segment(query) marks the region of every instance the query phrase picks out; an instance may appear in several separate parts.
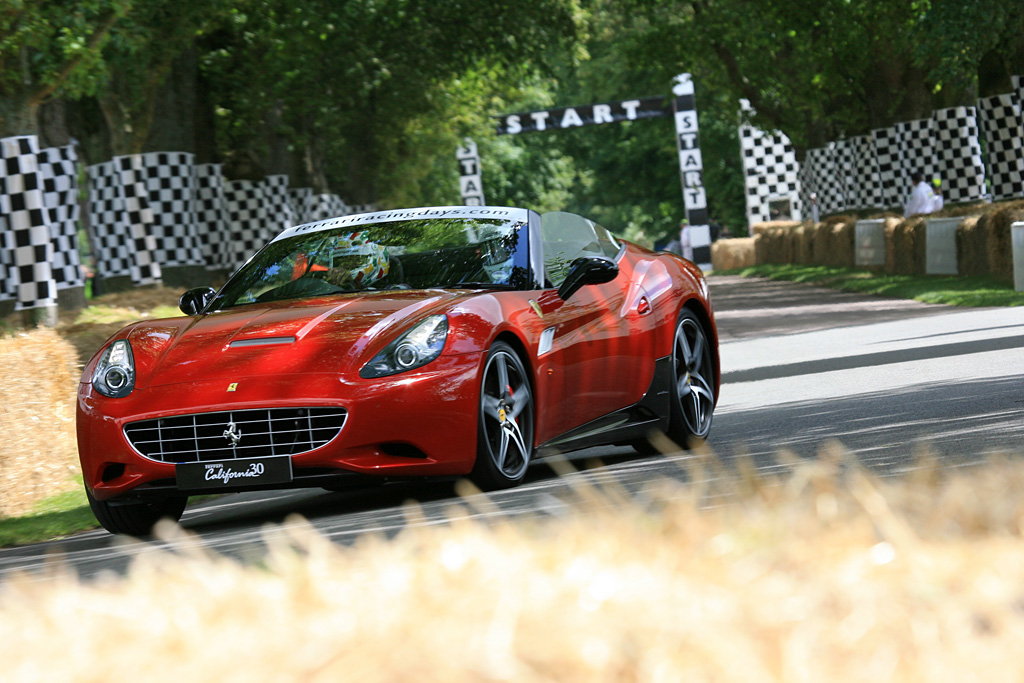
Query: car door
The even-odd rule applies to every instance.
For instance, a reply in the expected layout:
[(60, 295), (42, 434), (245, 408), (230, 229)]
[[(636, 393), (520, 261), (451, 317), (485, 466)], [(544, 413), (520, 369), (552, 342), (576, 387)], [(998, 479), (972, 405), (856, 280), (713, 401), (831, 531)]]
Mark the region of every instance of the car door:
[[(545, 337), (540, 358), (555, 407), (542, 421), (544, 427), (541, 439), (552, 438), (636, 402), (648, 387), (653, 376), (653, 360), (647, 342), (653, 327), (653, 317), (639, 315), (631, 298), (639, 299), (631, 286), (633, 265), (623, 258), (624, 251), (605, 229), (577, 215), (559, 212), (542, 215), (543, 249), (548, 290), (537, 300), (544, 323)], [(620, 265), (620, 273), (610, 283), (583, 286), (564, 302), (554, 289), (564, 280), (572, 261), (581, 256), (597, 256), (612, 259)]]

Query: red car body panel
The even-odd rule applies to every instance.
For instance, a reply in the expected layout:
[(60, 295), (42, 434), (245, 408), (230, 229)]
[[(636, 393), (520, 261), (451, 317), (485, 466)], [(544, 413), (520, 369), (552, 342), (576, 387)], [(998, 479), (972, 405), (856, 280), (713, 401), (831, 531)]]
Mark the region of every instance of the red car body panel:
[[(324, 468), (391, 477), (468, 474), (473, 468), (477, 451), (480, 377), (488, 348), (501, 337), (521, 349), (536, 399), (534, 446), (538, 446), (585, 424), (641, 401), (655, 376), (655, 360), (671, 355), (675, 322), (683, 305), (692, 308), (704, 322), (709, 342), (717, 349), (717, 331), (702, 274), (688, 261), (625, 243), (617, 260), (618, 276), (609, 283), (585, 286), (564, 302), (553, 289), (522, 291), (409, 290), (368, 292), (244, 306), (197, 316), (139, 322), (110, 338), (130, 340), (136, 367), (135, 391), (123, 398), (107, 398), (90, 383), (100, 352), (86, 365), (78, 395), (78, 440), (85, 483), (97, 501), (127, 495), (141, 485), (175, 478), (175, 465), (146, 458), (131, 446), (123, 432), (126, 423), (160, 417), (249, 408), (343, 406), (349, 413), (339, 436), (323, 447), (291, 457), (294, 468)], [(440, 357), (417, 370), (374, 379), (360, 377), (360, 369), (397, 336), (430, 314), (446, 314), (450, 328)], [(419, 457), (389, 454), (387, 444), (412, 446)], [(540, 354), (543, 332), (554, 328), (550, 351)], [(718, 395), (720, 373), (716, 352), (714, 396)], [(270, 340), (264, 345), (237, 345), (237, 341)]]

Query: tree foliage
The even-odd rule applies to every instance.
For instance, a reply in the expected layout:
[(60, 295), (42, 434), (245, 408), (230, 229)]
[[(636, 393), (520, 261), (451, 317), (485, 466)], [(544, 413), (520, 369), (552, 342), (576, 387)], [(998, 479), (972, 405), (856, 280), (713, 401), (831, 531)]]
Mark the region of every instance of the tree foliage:
[(102, 82), (102, 51), (111, 28), (131, 7), (131, 0), (6, 0), (0, 8), (0, 136), (35, 132), (37, 125), (34, 117), (38, 106), (51, 97), (60, 96), (72, 98), (95, 92)]
[[(468, 135), (480, 144), (487, 201), (580, 211), (634, 237), (652, 241), (677, 224), (683, 209), (672, 121), (665, 119), (518, 136), (496, 137), (492, 117), (501, 113), (668, 94), (673, 76), (686, 71), (694, 75), (711, 216), (734, 227), (743, 222), (743, 180), (737, 136), (738, 98), (750, 100), (762, 128), (783, 130), (801, 151), (840, 137), (928, 115), (934, 107), (973, 103), (975, 97), (1009, 91), (1011, 75), (1024, 73), (1024, 4), (1011, 0), (843, 0), (508, 0), (497, 4), (468, 0), (60, 0), (5, 0), (0, 6), (0, 136), (35, 132), (40, 102), (84, 100), (78, 115), (93, 108), (112, 153), (147, 151), (154, 140), (223, 164), (230, 178), (288, 173), (293, 183), (341, 193), (349, 202), (392, 206), (454, 202), (458, 196), (454, 148)], [(97, 124), (82, 120), (69, 124), (91, 132)]]

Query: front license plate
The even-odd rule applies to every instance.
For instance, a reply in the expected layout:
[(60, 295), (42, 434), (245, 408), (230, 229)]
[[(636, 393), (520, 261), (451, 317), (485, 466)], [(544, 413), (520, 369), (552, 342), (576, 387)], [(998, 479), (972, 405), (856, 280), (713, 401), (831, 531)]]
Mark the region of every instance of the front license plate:
[(214, 489), (238, 486), (256, 486), (292, 482), (292, 462), (289, 456), (270, 457), (193, 463), (181, 463), (176, 466), (176, 471), (178, 488), (187, 490), (200, 489)]

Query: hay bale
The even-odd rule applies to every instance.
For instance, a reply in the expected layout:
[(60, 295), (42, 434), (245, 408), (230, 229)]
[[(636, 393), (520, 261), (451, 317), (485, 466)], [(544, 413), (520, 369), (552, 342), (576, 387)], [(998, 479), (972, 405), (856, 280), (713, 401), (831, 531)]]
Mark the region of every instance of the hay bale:
[(813, 256), (813, 251), (814, 239), (816, 232), (815, 224), (808, 221), (793, 230), (794, 244), (794, 262), (803, 265), (810, 265), (814, 263)]
[(0, 517), (19, 515), (30, 511), (37, 501), (78, 485), (71, 479), (78, 469), (74, 419), (77, 383), (79, 374), (76, 349), (51, 329), (40, 329), (0, 339), (0, 440)]
[(801, 224), (797, 221), (771, 221), (769, 222), (755, 223), (751, 225), (751, 234), (755, 236), (775, 228), (792, 228)]
[[(398, 534), (366, 533), (351, 543), (337, 543), (297, 517), (263, 531), (267, 553), (244, 563), (169, 525), (157, 529), (163, 543), (132, 547), (133, 562), (126, 574), (85, 582), (69, 570), (44, 577), (15, 575), (0, 590), (0, 650), (6, 681), (357, 680), (372, 683), (398, 681), (714, 681), (1017, 680), (1022, 629), (1024, 462), (1017, 455), (974, 467), (942, 467), (922, 457), (908, 474), (877, 478), (856, 467), (855, 458), (834, 447), (801, 465), (761, 470), (741, 461), (736, 471), (706, 455), (682, 460), (694, 485), (668, 480), (631, 498), (613, 477), (603, 487), (578, 476), (565, 477), (574, 491), (553, 515), (502, 515), (493, 500), (462, 488), (467, 498), (446, 503), (447, 518), (409, 524)], [(405, 516), (422, 520), (424, 512), (410, 503)]]
[(831, 236), (829, 258), (827, 264), (832, 267), (851, 268), (855, 267), (855, 243), (856, 237), (855, 232), (856, 220), (849, 217), (836, 217), (845, 219), (841, 221), (829, 221)]
[(811, 263), (818, 265), (824, 265), (828, 263), (832, 240), (833, 238), (831, 224), (821, 223), (813, 225), (813, 243), (811, 252), (812, 256)]
[(761, 234), (757, 234), (753, 237), (754, 243), (755, 261), (757, 265), (767, 263), (767, 241), (763, 233)]
[(979, 276), (988, 274), (988, 264), (986, 230), (987, 216), (973, 216), (966, 219), (959, 224), (956, 231), (956, 246), (957, 252), (958, 274), (962, 276)]
[(712, 265), (715, 270), (725, 270), (749, 267), (756, 264), (755, 245), (755, 238), (749, 237), (748, 238), (720, 239), (712, 244), (711, 249)]
[(885, 247), (886, 253), (884, 271), (888, 274), (895, 274), (895, 234), (898, 227), (904, 220), (901, 216), (885, 216), (883, 226), (885, 237)]
[(786, 264), (785, 255), (786, 228), (778, 226), (774, 226), (768, 230), (763, 234), (767, 241), (767, 253), (768, 263), (777, 264)]
[(923, 275), (926, 271), (926, 218), (922, 216), (916, 216), (902, 221), (895, 229), (893, 234), (894, 264), (892, 273), (903, 275)]
[(1014, 271), (1011, 235), (1011, 227), (1014, 222), (1024, 219), (1024, 201), (1008, 202), (1003, 207), (987, 216), (986, 226), (987, 238), (986, 242), (988, 257), (989, 275), (1002, 282), (1013, 285), (1014, 281)]

